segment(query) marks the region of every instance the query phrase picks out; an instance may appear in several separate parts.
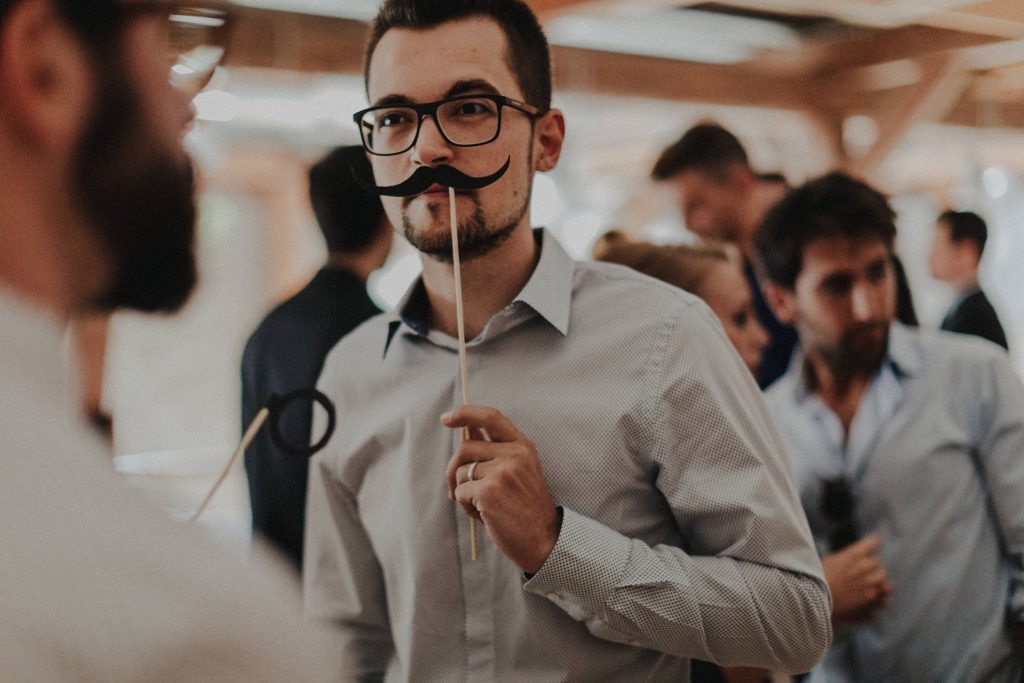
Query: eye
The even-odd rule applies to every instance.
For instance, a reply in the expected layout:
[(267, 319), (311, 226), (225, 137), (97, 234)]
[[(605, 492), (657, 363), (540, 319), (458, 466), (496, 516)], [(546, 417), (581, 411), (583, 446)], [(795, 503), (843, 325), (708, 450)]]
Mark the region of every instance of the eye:
[(458, 117), (466, 118), (486, 116), (494, 114), (495, 108), (494, 104), (489, 100), (479, 99), (469, 99), (456, 102), (452, 114)]
[(824, 280), (821, 285), (822, 290), (828, 295), (838, 297), (848, 294), (852, 288), (853, 282), (853, 278), (848, 275), (834, 275)]
[(377, 114), (377, 122), (376, 127), (379, 129), (393, 127), (410, 124), (415, 116), (415, 111), (402, 109), (400, 110), (390, 110), (382, 111)]
[(871, 265), (868, 270), (868, 277), (871, 282), (876, 284), (884, 280), (887, 274), (888, 266), (888, 261), (880, 261)]
[(732, 316), (732, 321), (737, 327), (742, 328), (746, 327), (749, 321), (749, 313), (746, 309), (737, 313)]

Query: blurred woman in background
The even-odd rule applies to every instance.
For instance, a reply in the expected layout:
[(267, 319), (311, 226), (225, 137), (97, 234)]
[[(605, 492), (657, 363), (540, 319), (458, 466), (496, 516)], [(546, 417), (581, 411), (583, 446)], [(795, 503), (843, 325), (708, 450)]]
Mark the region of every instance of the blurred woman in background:
[(704, 300), (720, 320), (728, 338), (753, 374), (759, 365), (762, 354), (769, 340), (766, 332), (754, 314), (751, 297), (738, 260), (731, 257), (725, 249), (703, 246), (697, 247), (680, 245), (662, 246), (631, 240), (619, 231), (611, 231), (600, 238), (593, 251), (596, 260), (621, 264), (694, 294)]

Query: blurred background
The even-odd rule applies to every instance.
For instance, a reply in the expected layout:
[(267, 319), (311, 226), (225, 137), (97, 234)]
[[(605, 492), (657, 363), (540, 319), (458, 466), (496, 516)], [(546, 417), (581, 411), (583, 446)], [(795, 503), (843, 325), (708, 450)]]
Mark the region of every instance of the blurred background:
[[(596, 237), (613, 226), (658, 243), (691, 241), (670, 192), (647, 178), (659, 152), (699, 120), (714, 119), (741, 138), (758, 172), (781, 172), (793, 185), (836, 167), (859, 174), (891, 196), (899, 215), (899, 245), (923, 325), (937, 326), (954, 293), (928, 276), (927, 260), (935, 217), (946, 208), (976, 211), (989, 222), (989, 241), (981, 267), (981, 282), (1002, 319), (1017, 369), (1024, 369), (1024, 30), (1024, 3), (1020, 0), (734, 0), (722, 3), (674, 0), (528, 0), (544, 24), (554, 48), (555, 103), (567, 116), (567, 141), (560, 166), (535, 182), (534, 224), (548, 226), (577, 258), (586, 258)], [(117, 314), (102, 340), (106, 361), (95, 372), (102, 406), (113, 416), (113, 439), (121, 471), (192, 483), (159, 502), (184, 513), (202, 499), (202, 488), (234, 448), (239, 436), (239, 362), (244, 342), (267, 310), (308, 282), (326, 254), (307, 200), (306, 169), (332, 146), (359, 142), (351, 114), (366, 105), (361, 69), (364, 41), (379, 0), (236, 0), (240, 12), (226, 62), (196, 102), (198, 122), (187, 140), (204, 174), (199, 248), (202, 283), (187, 308), (168, 319)], [(392, 306), (418, 271), (418, 259), (400, 239), (387, 266), (370, 281), (373, 295), (382, 306)], [(239, 534), (249, 524), (241, 467), (211, 510), (212, 522)]]

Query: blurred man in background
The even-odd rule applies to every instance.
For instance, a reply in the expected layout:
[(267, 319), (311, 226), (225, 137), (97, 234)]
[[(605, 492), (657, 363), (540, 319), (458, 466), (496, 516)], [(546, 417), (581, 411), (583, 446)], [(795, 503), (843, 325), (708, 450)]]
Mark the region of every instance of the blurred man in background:
[(751, 169), (745, 150), (734, 135), (717, 124), (705, 123), (691, 128), (677, 141), (663, 151), (652, 171), (652, 179), (670, 183), (676, 191), (687, 229), (700, 237), (736, 244), (744, 260), (744, 270), (758, 319), (769, 335), (770, 340), (756, 374), (760, 386), (766, 387), (784, 372), (797, 339), (794, 330), (778, 321), (765, 301), (752, 264), (752, 237), (768, 210), (783, 197), (788, 189), (784, 179), (777, 174), (760, 176)]
[(973, 212), (946, 211), (937, 219), (929, 263), (932, 276), (953, 286), (956, 292), (957, 300), (944, 317), (940, 328), (944, 330), (974, 335), (987, 339), (1007, 349), (1007, 341), (1003, 328), (993, 307), (980, 287), (978, 276), (979, 263), (987, 240), (987, 227), (984, 220)]
[[(311, 168), (309, 175), (310, 199), (328, 249), (327, 263), (301, 291), (272, 310), (249, 339), (242, 360), (242, 426), (244, 430), (271, 396), (315, 386), (328, 352), (341, 338), (365, 320), (380, 312), (365, 290), (368, 276), (383, 265), (390, 251), (393, 231), (386, 219), (380, 199), (359, 187), (353, 176), (373, 177), (362, 145), (336, 149)], [(254, 529), (278, 546), (297, 567), (301, 568), (308, 457), (281, 450), (266, 429), (261, 430), (245, 454)], [(279, 421), (281, 436), (290, 444), (311, 444), (312, 405), (307, 402), (296, 403), (284, 411)]]
[(769, 213), (754, 242), (765, 276), (766, 295), (779, 319), (797, 328), (801, 347), (785, 375), (767, 391), (768, 402), (788, 444), (801, 498), (821, 553), (833, 599), (834, 645), (811, 681), (980, 681), (1007, 683), (1020, 681), (1024, 612), (1024, 389), (1005, 353), (988, 343), (964, 336), (908, 327), (894, 321), (897, 286), (892, 264), (895, 214), (881, 193), (843, 174), (831, 174), (794, 190)]
[[(213, 542), (163, 516), (116, 478), (101, 438), (72, 412), (62, 335), (67, 319), (82, 312), (126, 307), (144, 311), (173, 311), (187, 299), (196, 277), (193, 238), (195, 214), (191, 166), (180, 141), (192, 117), (189, 95), (169, 84), (168, 55), (184, 44), (176, 30), (224, 25), (226, 16), (216, 8), (108, 0), (0, 0), (0, 281), (0, 431), (3, 443), (0, 470), (0, 678), (7, 680), (238, 680), (316, 680), (327, 670), (313, 634), (302, 627), (288, 577), (262, 563), (251, 572)], [(192, 74), (208, 77), (217, 59), (201, 64), (191, 60)], [(222, 49), (179, 56), (221, 56)], [(218, 47), (199, 40), (195, 47)]]

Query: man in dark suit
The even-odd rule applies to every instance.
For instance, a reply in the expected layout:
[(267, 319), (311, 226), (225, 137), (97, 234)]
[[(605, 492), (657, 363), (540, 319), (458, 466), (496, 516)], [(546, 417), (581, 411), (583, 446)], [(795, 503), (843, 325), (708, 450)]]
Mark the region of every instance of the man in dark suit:
[[(379, 311), (366, 293), (366, 278), (387, 260), (393, 234), (378, 197), (366, 193), (353, 179), (353, 168), (362, 177), (373, 177), (362, 146), (337, 148), (314, 166), (309, 173), (311, 202), (329, 251), (327, 263), (301, 291), (274, 309), (263, 321), (247, 342), (242, 361), (242, 421), (244, 430), (272, 394), (283, 395), (292, 390), (315, 387), (326, 355), (340, 338)], [(245, 454), (254, 529), (278, 546), (297, 567), (301, 568), (308, 458), (281, 450), (271, 439), (269, 429), (262, 429)], [(312, 405), (290, 405), (282, 415), (280, 426), (283, 439), (294, 444), (310, 444)]]
[(983, 219), (973, 212), (946, 211), (937, 220), (935, 236), (930, 257), (930, 268), (932, 276), (954, 286), (958, 294), (958, 300), (947, 313), (941, 324), (941, 329), (956, 332), (981, 336), (1007, 349), (1006, 336), (994, 309), (980, 288), (978, 278), (978, 267), (987, 237), (987, 228)]

